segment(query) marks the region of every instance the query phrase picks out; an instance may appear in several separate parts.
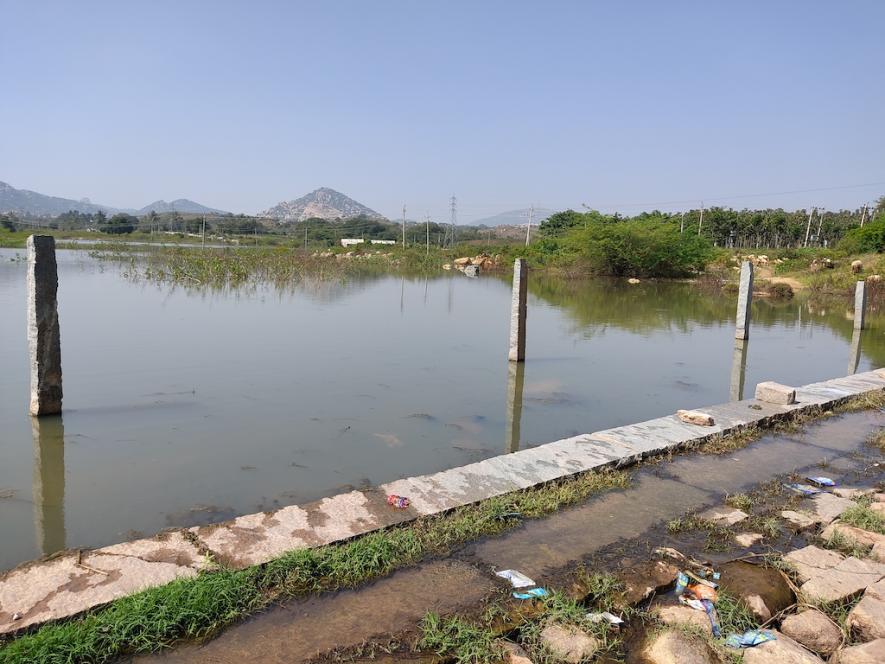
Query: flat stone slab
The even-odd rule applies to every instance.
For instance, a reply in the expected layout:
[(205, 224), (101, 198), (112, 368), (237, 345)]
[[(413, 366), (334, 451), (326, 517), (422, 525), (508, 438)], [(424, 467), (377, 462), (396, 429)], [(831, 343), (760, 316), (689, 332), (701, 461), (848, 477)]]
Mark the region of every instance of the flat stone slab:
[(810, 504), (810, 511), (814, 513), (817, 522), (824, 524), (828, 524), (840, 516), (846, 510), (856, 505), (852, 500), (834, 495), (826, 492), (822, 492), (811, 497), (808, 501)]
[(801, 646), (786, 635), (775, 630), (770, 630), (775, 635), (776, 640), (763, 643), (754, 647), (742, 650), (744, 664), (823, 664), (823, 660)]
[[(288, 552), (338, 542), (420, 517), (430, 515), (587, 471), (629, 465), (645, 457), (698, 444), (758, 423), (769, 423), (813, 407), (834, 405), (851, 396), (885, 390), (885, 375), (869, 372), (797, 388), (797, 404), (784, 405), (748, 400), (702, 408), (714, 421), (714, 425), (701, 427), (680, 421), (675, 415), (573, 437), (437, 473), (393, 481), (371, 490), (345, 493), (308, 504), (244, 516), (222, 523), (190, 529), (187, 533), (168, 533), (157, 537), (83, 553), (81, 558), (68, 554), (24, 565), (0, 576), (0, 634), (50, 620), (68, 617), (142, 589), (196, 574), (205, 560), (199, 553), (205, 551), (211, 559), (237, 569), (268, 562)], [(411, 501), (408, 508), (400, 511), (386, 504), (387, 494), (406, 496)]]
[(858, 604), (851, 610), (846, 620), (846, 626), (857, 639), (864, 642), (885, 638), (885, 601), (877, 597), (865, 595)]
[(728, 526), (733, 525), (747, 519), (749, 515), (741, 510), (726, 506), (718, 506), (701, 512), (698, 517), (704, 520), (719, 524)]
[(851, 646), (837, 652), (831, 660), (831, 664), (882, 664), (885, 660), (885, 639), (878, 639), (865, 644)]
[(838, 522), (835, 522), (826, 527), (820, 535), (827, 541), (837, 534), (858, 544), (866, 546), (876, 546), (885, 543), (885, 535), (883, 535)]
[(792, 526), (798, 530), (804, 530), (816, 526), (818, 522), (810, 513), (791, 510), (784, 510), (779, 514), (782, 518), (789, 522)]
[(813, 577), (802, 585), (800, 589), (803, 595), (809, 600), (832, 601), (848, 599), (861, 593), (869, 586), (877, 582), (885, 576), (885, 564), (862, 560), (850, 556), (836, 566)]
[(835, 552), (812, 545), (807, 546), (790, 552), (783, 558), (796, 570), (799, 580), (803, 583), (837, 566), (844, 560), (843, 556)]
[(75, 615), (92, 608), (148, 588), (165, 584), (176, 579), (195, 576), (205, 563), (197, 548), (179, 532), (171, 532), (149, 539), (120, 544), (84, 553), (70, 552), (45, 561), (38, 561), (20, 566), (0, 576), (0, 634), (12, 632), (53, 619)]

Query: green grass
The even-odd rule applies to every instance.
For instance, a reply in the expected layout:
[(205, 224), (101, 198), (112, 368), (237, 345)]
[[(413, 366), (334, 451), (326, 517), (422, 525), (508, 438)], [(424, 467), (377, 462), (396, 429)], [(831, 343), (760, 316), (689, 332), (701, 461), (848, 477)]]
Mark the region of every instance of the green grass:
[(867, 498), (859, 502), (855, 505), (847, 509), (840, 517), (841, 522), (861, 529), (880, 534), (885, 534), (885, 517), (870, 508), (870, 500)]
[(868, 557), (872, 547), (865, 545), (859, 543), (853, 539), (835, 530), (830, 537), (822, 540), (822, 547), (836, 551), (846, 556), (863, 559)]
[(479, 626), (458, 617), (443, 618), (434, 613), (427, 613), (420, 624), (422, 636), (418, 643), (419, 648), (432, 651), (438, 655), (453, 659), (458, 664), (491, 664), (503, 661), (504, 651), (497, 639), (497, 635), (488, 628)]
[(752, 496), (744, 493), (737, 493), (739, 494), (727, 495), (725, 501), (727, 504), (735, 508), (749, 513), (752, 509), (756, 502)]

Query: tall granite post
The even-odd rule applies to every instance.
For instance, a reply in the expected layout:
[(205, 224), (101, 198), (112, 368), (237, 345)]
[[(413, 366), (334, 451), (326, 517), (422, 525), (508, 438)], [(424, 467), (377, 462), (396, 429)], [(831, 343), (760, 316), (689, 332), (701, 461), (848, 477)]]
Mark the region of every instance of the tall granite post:
[(27, 281), (28, 297), (28, 337), (30, 361), (30, 414), (37, 416), (59, 414), (62, 408), (62, 376), (57, 298), (58, 280), (54, 237), (31, 235), (27, 241), (28, 265)]
[(855, 298), (854, 329), (859, 330), (865, 329), (866, 297), (866, 286), (865, 281), (859, 281), (856, 283)]
[(513, 362), (523, 362), (525, 357), (527, 302), (527, 284), (528, 268), (525, 259), (517, 258), (514, 263), (514, 271), (512, 291), (511, 318), (509, 353), (509, 360)]
[(508, 362), (508, 377), (506, 423), (506, 449), (508, 453), (518, 451), (520, 447), (521, 433), (521, 421), (523, 405), (524, 378), (525, 366), (524, 362)]
[(857, 371), (860, 359), (861, 351), (861, 344), (862, 330), (856, 327), (853, 331), (849, 354), (849, 360), (847, 372), (847, 375), (854, 375)]
[(743, 261), (741, 268), (737, 310), (735, 339), (748, 340), (749, 330), (753, 283), (753, 267), (752, 263), (748, 261)]

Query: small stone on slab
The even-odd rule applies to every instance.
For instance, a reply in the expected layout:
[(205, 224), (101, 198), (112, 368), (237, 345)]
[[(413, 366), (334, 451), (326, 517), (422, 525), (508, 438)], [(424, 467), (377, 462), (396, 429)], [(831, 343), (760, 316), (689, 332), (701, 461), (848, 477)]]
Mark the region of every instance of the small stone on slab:
[(686, 423), (701, 426), (713, 426), (715, 423), (713, 417), (706, 413), (700, 411), (688, 410), (677, 410), (676, 415), (680, 420)]
[(876, 597), (865, 595), (858, 604), (851, 610), (846, 620), (846, 626), (857, 639), (864, 642), (885, 638), (885, 601)]
[(698, 515), (701, 519), (722, 525), (733, 525), (748, 518), (748, 514), (738, 509), (725, 506), (720, 506), (706, 510)]
[(796, 391), (794, 388), (770, 381), (766, 381), (758, 384), (755, 391), (755, 399), (763, 402), (781, 405), (791, 405), (796, 403)]

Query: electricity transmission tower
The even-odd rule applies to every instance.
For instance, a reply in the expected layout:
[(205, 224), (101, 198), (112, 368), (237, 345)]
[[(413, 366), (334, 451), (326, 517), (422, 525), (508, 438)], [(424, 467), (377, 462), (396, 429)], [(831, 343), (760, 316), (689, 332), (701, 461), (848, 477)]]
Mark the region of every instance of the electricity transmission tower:
[(450, 226), (451, 234), (450, 246), (455, 246), (455, 237), (456, 215), (456, 198), (453, 194), (450, 200), (451, 218), (451, 222)]

